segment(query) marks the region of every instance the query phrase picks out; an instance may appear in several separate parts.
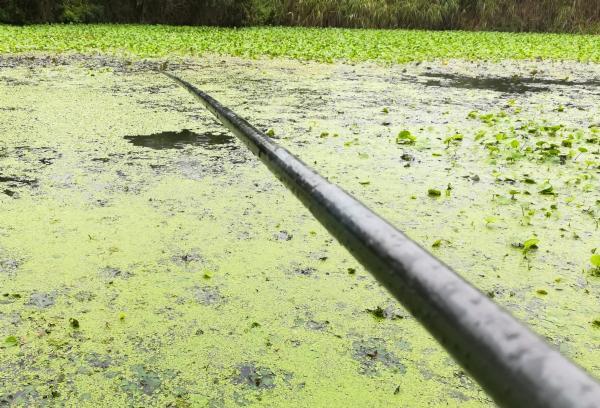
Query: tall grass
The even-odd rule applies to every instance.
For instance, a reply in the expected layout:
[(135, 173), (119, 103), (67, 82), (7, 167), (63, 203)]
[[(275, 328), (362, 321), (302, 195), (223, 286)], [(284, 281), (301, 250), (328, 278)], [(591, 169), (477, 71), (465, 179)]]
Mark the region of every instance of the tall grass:
[(600, 32), (600, 0), (253, 0), (249, 22), (287, 25), (355, 27), (453, 29), (476, 29), (518, 31)]
[(469, 28), (486, 29), (499, 29), (515, 31), (550, 31), (599, 32), (600, 24), (600, 0), (479, 0), (467, 2), (472, 4), (461, 20), (461, 24)]
[(0, 0), (0, 22), (34, 23), (45, 22), (102, 22), (159, 23), (185, 25), (258, 25), (264, 24), (297, 26), (379, 28), (474, 29), (512, 31), (540, 31), (600, 33), (600, 0)]
[(402, 27), (407, 28), (417, 27), (438, 28), (446, 28), (456, 24), (452, 20), (460, 11), (460, 0), (318, 0), (255, 0), (255, 8), (263, 10), (271, 8), (272, 13), (266, 22), (286, 25), (356, 27), (365, 28), (369, 27), (388, 28)]

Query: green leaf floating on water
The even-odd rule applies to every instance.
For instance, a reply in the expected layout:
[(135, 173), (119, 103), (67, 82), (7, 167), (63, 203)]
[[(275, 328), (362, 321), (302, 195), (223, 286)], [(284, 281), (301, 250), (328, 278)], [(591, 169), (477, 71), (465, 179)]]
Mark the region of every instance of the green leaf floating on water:
[(533, 249), (537, 249), (538, 247), (539, 239), (535, 238), (530, 238), (523, 243), (523, 251), (526, 252), (527, 252)]
[(486, 223), (486, 225), (494, 223), (497, 221), (497, 218), (492, 216), (488, 216), (484, 218), (484, 220)]
[(2, 348), (15, 347), (19, 345), (19, 343), (18, 339), (14, 336), (9, 336), (7, 337), (6, 337), (2, 346), (4, 347)]
[(591, 257), (590, 261), (592, 265), (598, 268), (600, 268), (600, 254), (595, 254)]
[(453, 142), (459, 142), (463, 140), (464, 138), (462, 134), (456, 134), (454, 135), (449, 137), (444, 140), (444, 143), (448, 145), (449, 145)]
[(552, 185), (547, 181), (540, 187), (539, 193), (543, 195), (555, 195), (554, 189)]
[(396, 138), (396, 143), (401, 144), (414, 144), (417, 140), (416, 136), (412, 135), (410, 131), (406, 130), (400, 131)]

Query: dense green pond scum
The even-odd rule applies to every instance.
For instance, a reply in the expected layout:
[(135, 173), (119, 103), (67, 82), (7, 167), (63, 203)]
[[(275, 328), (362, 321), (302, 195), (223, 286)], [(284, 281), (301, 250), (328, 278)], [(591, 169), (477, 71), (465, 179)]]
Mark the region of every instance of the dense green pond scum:
[[(161, 63), (144, 62), (129, 64), (101, 57), (2, 57), (0, 63), (0, 406), (299, 406), (490, 407), (490, 399), (396, 301), (327, 233), (280, 183), (183, 90), (150, 68)], [(600, 377), (600, 259), (600, 193), (600, 66), (591, 64), (536, 62), (469, 63), (460, 61), (399, 65), (390, 67), (208, 57), (174, 63), (168, 68), (205, 90), (265, 131), (332, 181), (344, 187), (416, 240), (594, 375)]]

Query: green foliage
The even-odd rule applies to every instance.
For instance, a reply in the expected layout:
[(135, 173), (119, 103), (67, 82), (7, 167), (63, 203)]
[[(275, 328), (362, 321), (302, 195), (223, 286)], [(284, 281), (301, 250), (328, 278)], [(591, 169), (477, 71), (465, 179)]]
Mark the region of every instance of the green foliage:
[(59, 20), (63, 22), (82, 23), (82, 22), (97, 21), (102, 14), (103, 8), (99, 5), (91, 3), (85, 0), (64, 0), (62, 6), (62, 11)]
[[(197, 56), (209, 53), (255, 58), (260, 57), (280, 57), (327, 62), (339, 60), (354, 61), (375, 61), (389, 63), (455, 58), (474, 60), (534, 59), (538, 58), (600, 62), (600, 43), (597, 36), (573, 35), (560, 35), (425, 31), (288, 28), (283, 27), (231, 29), (203, 27), (150, 26), (130, 25), (74, 25), (46, 25), (19, 27), (0, 25), (0, 53), (47, 52), (75, 52), (93, 54), (100, 52), (119, 55), (128, 54), (136, 57), (149, 58), (179, 56)], [(493, 123), (503, 120), (502, 113), (480, 116), (481, 121)]]
[(251, 8), (250, 0), (96, 0), (0, 0), (0, 22), (23, 24), (54, 22), (75, 22), (156, 23), (184, 25), (209, 25), (238, 26), (247, 22)]

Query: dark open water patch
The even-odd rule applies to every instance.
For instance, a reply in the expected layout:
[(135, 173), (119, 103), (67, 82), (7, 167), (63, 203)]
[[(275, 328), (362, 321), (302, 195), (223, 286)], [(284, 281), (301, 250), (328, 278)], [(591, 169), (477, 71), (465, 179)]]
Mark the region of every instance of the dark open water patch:
[(381, 365), (401, 374), (406, 374), (406, 369), (405, 365), (401, 363), (399, 358), (391, 352), (387, 350), (383, 339), (373, 338), (374, 339), (363, 340), (354, 342), (352, 354), (353, 358), (358, 361), (361, 365), (359, 372), (365, 375), (375, 375), (378, 371), (378, 366)]
[(552, 91), (551, 86), (600, 86), (600, 80), (574, 81), (557, 79), (527, 78), (515, 76), (509, 77), (472, 77), (468, 76), (442, 73), (425, 73), (424, 76), (432, 79), (424, 83), (426, 86), (451, 87), (465, 89), (474, 89), (489, 90), (506, 93), (545, 92)]
[(243, 364), (238, 367), (239, 373), (233, 380), (233, 384), (238, 384), (245, 385), (253, 389), (271, 389), (275, 387), (275, 382), (276, 376), (269, 368), (263, 367), (257, 367), (253, 364)]
[(222, 132), (216, 132), (196, 133), (185, 129), (178, 132), (169, 131), (149, 135), (127, 136), (124, 138), (134, 145), (158, 150), (171, 149), (183, 149), (186, 145), (199, 146), (208, 149), (213, 149), (230, 147), (234, 147), (234, 137)]
[(38, 183), (36, 179), (30, 179), (17, 177), (7, 176), (1, 176), (0, 174), (0, 183), (6, 183), (11, 186), (16, 187), (23, 185), (34, 186)]

